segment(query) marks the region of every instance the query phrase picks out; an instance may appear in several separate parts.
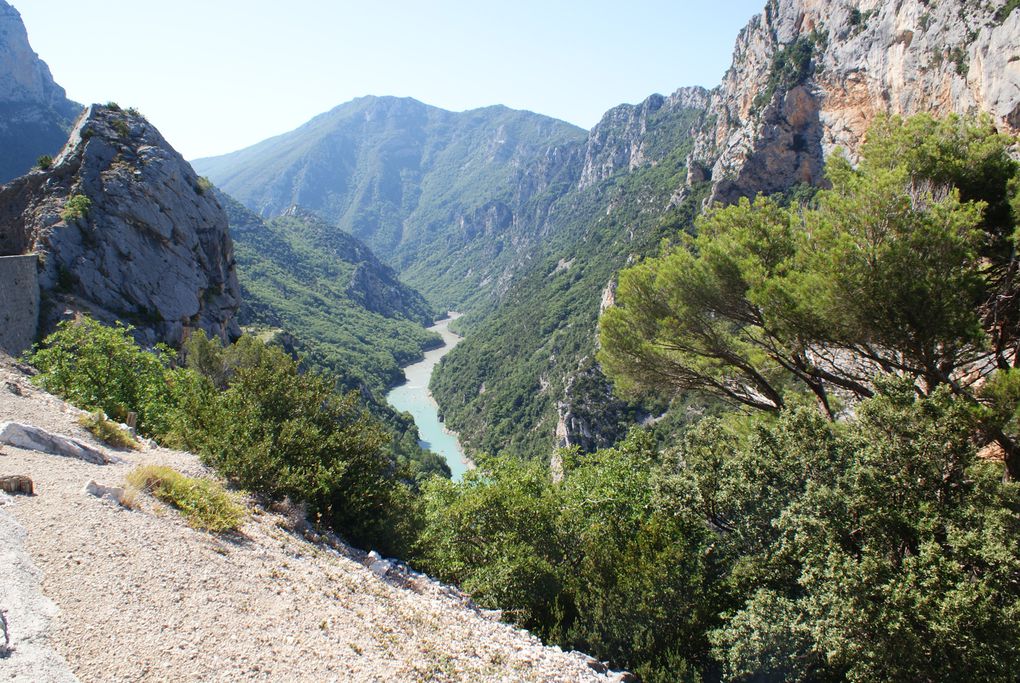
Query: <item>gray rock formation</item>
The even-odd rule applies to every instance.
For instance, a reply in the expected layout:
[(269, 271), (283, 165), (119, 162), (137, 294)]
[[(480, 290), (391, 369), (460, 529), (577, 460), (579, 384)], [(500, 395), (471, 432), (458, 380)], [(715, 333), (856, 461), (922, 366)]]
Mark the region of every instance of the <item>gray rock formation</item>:
[(150, 123), (135, 112), (93, 105), (79, 118), (70, 140), (50, 170), (37, 170), (0, 188), (0, 254), (39, 252), (42, 265), (39, 279), (44, 298), (43, 333), (58, 320), (83, 310), (104, 321), (122, 320), (134, 325), (142, 342), (179, 344), (188, 328), (199, 328), (225, 339), (240, 335), (234, 317), (240, 301), (226, 214), (191, 168)]
[[(837, 3), (826, 0), (769, 0), (764, 12), (750, 22), (737, 39), (732, 66), (712, 96), (707, 120), (714, 122), (700, 135), (692, 160), (712, 170), (713, 200), (728, 202), (741, 196), (782, 191), (800, 182), (819, 183), (825, 157), (839, 146), (854, 156), (872, 119), (878, 114), (989, 114), (1000, 129), (1015, 134), (1020, 128), (1020, 12), (1006, 12), (1004, 3), (855, 0)], [(792, 69), (805, 54), (810, 55), (802, 70)]]
[(36, 162), (38, 157), (45, 154), (55, 155), (66, 140), (68, 131), (82, 107), (67, 99), (64, 89), (55, 83), (48, 67), (31, 48), (26, 30), (19, 13), (4, 0), (0, 0), (0, 182), (5, 182), (28, 171)]
[(69, 437), (51, 433), (36, 426), (10, 422), (0, 423), (0, 444), (62, 456), (80, 459), (90, 463), (104, 465), (114, 460), (102, 452)]
[(584, 161), (577, 187), (582, 190), (599, 183), (622, 170), (632, 171), (644, 164), (654, 160), (654, 149), (659, 141), (652, 132), (668, 115), (687, 110), (706, 110), (709, 100), (709, 92), (699, 87), (681, 88), (668, 98), (658, 94), (652, 95), (638, 105), (622, 104), (608, 111), (590, 133), (584, 148)]

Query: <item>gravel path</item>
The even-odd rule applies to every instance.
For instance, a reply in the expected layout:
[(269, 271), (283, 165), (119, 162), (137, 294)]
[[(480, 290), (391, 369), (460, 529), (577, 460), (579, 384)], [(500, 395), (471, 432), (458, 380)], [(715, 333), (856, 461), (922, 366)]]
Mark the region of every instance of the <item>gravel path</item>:
[[(219, 537), (190, 529), (175, 512), (142, 495), (140, 508), (133, 511), (82, 492), (87, 481), (121, 486), (126, 473), (138, 463), (159, 462), (196, 475), (205, 470), (193, 455), (157, 448), (118, 454), (125, 462), (101, 465), (5, 446), (0, 453), (0, 474), (24, 474), (34, 479), (36, 496), (17, 496), (0, 511), (0, 545), (8, 558), (22, 542), (23, 596), (0, 592), (14, 634), (33, 627), (38, 635), (0, 663), (0, 680), (51, 681), (73, 680), (61, 668), (61, 656), (80, 681), (607, 681), (591, 669), (582, 656), (545, 647), (534, 637), (465, 606), (463, 596), (426, 578), (410, 576), (401, 588), (381, 579), (358, 562), (361, 553), (312, 543), (293, 532), (283, 515), (256, 510), (236, 537)], [(35, 389), (14, 370), (0, 368), (0, 421), (24, 422), (96, 444), (75, 422), (79, 411)], [(32, 586), (41, 571), (42, 598)], [(0, 573), (6, 585), (9, 568)]]

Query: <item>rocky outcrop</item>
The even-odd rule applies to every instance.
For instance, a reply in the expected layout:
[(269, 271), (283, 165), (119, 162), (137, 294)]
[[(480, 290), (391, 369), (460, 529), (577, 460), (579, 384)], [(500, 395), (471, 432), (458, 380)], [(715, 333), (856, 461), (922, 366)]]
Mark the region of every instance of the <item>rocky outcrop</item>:
[(55, 83), (48, 67), (31, 48), (26, 30), (19, 12), (4, 0), (0, 0), (0, 182), (5, 182), (28, 171), (42, 154), (56, 154), (67, 138), (68, 131), (82, 107), (67, 99), (64, 89)]
[(609, 110), (592, 130), (584, 147), (584, 160), (578, 184), (580, 190), (596, 185), (622, 170), (633, 171), (644, 163), (656, 161), (669, 148), (656, 150), (656, 137), (651, 133), (657, 126), (665, 128), (662, 124), (674, 114), (691, 110), (706, 110), (709, 100), (709, 92), (699, 87), (681, 88), (668, 98), (655, 93), (638, 105), (623, 104)]
[(234, 317), (240, 301), (226, 214), (192, 169), (151, 124), (135, 112), (93, 105), (81, 115), (67, 145), (49, 170), (37, 170), (0, 188), (0, 249), (6, 254), (38, 252), (41, 265), (39, 283), (44, 296), (43, 333), (60, 320), (83, 310), (103, 321), (121, 320), (134, 325), (142, 342), (179, 344), (187, 329), (199, 328), (225, 339), (240, 335)]
[(12, 422), (5, 422), (0, 425), (0, 444), (61, 456), (80, 459), (90, 463), (104, 465), (111, 462), (111, 458), (102, 452), (70, 437), (52, 433), (33, 425), (23, 424)]
[(872, 119), (878, 115), (930, 112), (936, 115), (988, 113), (1001, 130), (1016, 133), (1020, 125), (1020, 14), (1002, 3), (854, 0), (839, 3), (825, 0), (769, 0), (764, 12), (750, 22), (737, 39), (732, 66), (711, 98), (708, 119), (713, 122), (700, 136), (691, 160), (710, 171), (714, 184), (711, 200), (730, 202), (741, 196), (783, 191), (799, 183), (819, 183), (825, 156), (839, 146), (854, 156)]

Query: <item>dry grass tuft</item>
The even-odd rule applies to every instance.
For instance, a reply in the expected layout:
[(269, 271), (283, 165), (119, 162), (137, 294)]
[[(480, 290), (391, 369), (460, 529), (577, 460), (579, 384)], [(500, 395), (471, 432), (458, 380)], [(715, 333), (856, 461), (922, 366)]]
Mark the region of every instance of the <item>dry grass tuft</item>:
[(127, 484), (139, 491), (146, 491), (158, 499), (180, 510), (190, 525), (195, 528), (216, 533), (235, 530), (244, 522), (245, 510), (219, 483), (206, 479), (189, 477), (166, 466), (146, 465), (137, 468), (127, 475)]
[(78, 423), (90, 432), (100, 440), (108, 445), (118, 448), (140, 449), (139, 443), (130, 433), (108, 418), (100, 411), (78, 417)]

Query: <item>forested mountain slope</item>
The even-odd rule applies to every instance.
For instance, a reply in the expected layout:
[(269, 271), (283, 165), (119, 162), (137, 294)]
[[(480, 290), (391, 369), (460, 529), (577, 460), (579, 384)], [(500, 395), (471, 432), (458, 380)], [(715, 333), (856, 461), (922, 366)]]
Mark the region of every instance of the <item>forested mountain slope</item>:
[(333, 369), (353, 382), (364, 384), (379, 394), (403, 377), (399, 367), (420, 358), (422, 351), (439, 342), (435, 336), (422, 328), (433, 322), (436, 314), (418, 292), (400, 282), (392, 269), (381, 263), (367, 246), (349, 234), (296, 207), (281, 216), (266, 221), (218, 190), (217, 195), (229, 215), (242, 291), (241, 324), (283, 329), (295, 336), (312, 364)]
[[(584, 131), (555, 119), (498, 106), (458, 113), (441, 110), (408, 98), (364, 97), (335, 108), (293, 131), (223, 157), (195, 160), (196, 167), (226, 192), (262, 216), (278, 216), (295, 204), (313, 211), (362, 240), (440, 308), (461, 305), (468, 296), (497, 289), (505, 278), (506, 264), (523, 251), (510, 234), (517, 207), (551, 181), (531, 163), (562, 143), (583, 139)], [(550, 164), (558, 165), (554, 152)]]
[(675, 187), (687, 177), (686, 159), (707, 105), (706, 91), (686, 88), (669, 97), (653, 96), (638, 106), (624, 105), (609, 111), (578, 150), (568, 192), (551, 200), (540, 230), (547, 236), (535, 249), (531, 266), (521, 274), (507, 294), (472, 327), (465, 341), (445, 358), (432, 386), (448, 422), (470, 449), (530, 456), (549, 453), (556, 433), (559, 445), (576, 444), (588, 449), (609, 445), (633, 422), (636, 412), (613, 398), (607, 384), (593, 361), (595, 324), (603, 301), (612, 294), (611, 280), (632, 254), (648, 252), (698, 209), (694, 198), (667, 216), (663, 211)]
[(365, 405), (386, 427), (390, 440), (389, 449), (397, 462), (408, 465), (412, 474), (430, 472), (449, 473), (441, 457), (423, 450), (418, 443), (418, 431), (410, 417), (396, 413), (384, 400), (386, 389), (404, 379), (400, 367), (421, 357), (423, 351), (438, 343), (436, 336), (425, 329), (435, 316), (421, 294), (398, 281), (393, 270), (381, 263), (364, 243), (306, 212), (293, 207), (287, 214), (265, 221), (224, 193), (214, 190), (229, 216), (243, 301), (239, 314), (240, 323), (253, 332), (300, 356), (304, 366), (329, 372), (342, 390), (358, 390)]

